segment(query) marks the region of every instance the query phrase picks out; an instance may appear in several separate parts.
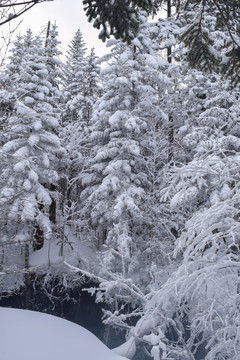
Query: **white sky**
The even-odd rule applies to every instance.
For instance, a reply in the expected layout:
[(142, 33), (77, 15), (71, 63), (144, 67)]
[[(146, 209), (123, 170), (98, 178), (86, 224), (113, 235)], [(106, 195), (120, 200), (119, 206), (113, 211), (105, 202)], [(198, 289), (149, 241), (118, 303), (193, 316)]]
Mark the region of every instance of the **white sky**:
[[(98, 39), (98, 30), (93, 28), (92, 23), (88, 23), (86, 16), (83, 9), (82, 0), (56, 0), (38, 4), (28, 11), (21, 17), (11, 22), (12, 29), (21, 20), (23, 21), (18, 29), (17, 33), (21, 32), (23, 35), (29, 26), (33, 31), (34, 35), (36, 35), (46, 27), (49, 20), (53, 23), (56, 21), (59, 33), (59, 39), (62, 43), (62, 51), (67, 49), (69, 44), (78, 28), (81, 30), (86, 45), (89, 50), (94, 46), (96, 55), (101, 56), (108, 52), (104, 43)], [(8, 31), (8, 27), (7, 25), (3, 31)]]

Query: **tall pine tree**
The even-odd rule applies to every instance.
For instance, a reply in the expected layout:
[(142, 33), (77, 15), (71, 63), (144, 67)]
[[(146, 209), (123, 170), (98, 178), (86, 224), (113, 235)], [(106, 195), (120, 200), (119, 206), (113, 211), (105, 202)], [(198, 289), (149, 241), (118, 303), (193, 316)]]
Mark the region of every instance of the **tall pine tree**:
[[(9, 134), (12, 140), (5, 142), (1, 150), (2, 169), (1, 184), (1, 208), (4, 215), (1, 220), (1, 227), (2, 241), (11, 244), (16, 244), (15, 251), (23, 246), (25, 250), (25, 267), (29, 267), (29, 257), (32, 250), (36, 250), (48, 245), (45, 240), (50, 240), (52, 235), (51, 208), (52, 200), (55, 195), (50, 186), (57, 184), (58, 176), (56, 169), (58, 158), (62, 151), (56, 132), (58, 125), (58, 121), (51, 103), (51, 94), (53, 89), (48, 77), (49, 73), (47, 68), (45, 50), (39, 38), (33, 38), (29, 30), (24, 39), (24, 44), (28, 45), (22, 58), (18, 74), (12, 73), (10, 64), (9, 81), (19, 100), (15, 103), (4, 130)], [(4, 260), (11, 262), (11, 251)]]

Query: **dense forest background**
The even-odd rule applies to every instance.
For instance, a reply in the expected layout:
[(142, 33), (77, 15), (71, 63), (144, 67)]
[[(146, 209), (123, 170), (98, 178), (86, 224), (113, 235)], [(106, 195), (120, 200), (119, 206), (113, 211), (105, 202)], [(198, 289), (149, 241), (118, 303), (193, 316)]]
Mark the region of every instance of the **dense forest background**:
[[(128, 16), (123, 17), (125, 8), (114, 9), (116, 2), (111, 2), (114, 12), (102, 6), (100, 15), (91, 8), (93, 1), (86, 1), (89, 16), (95, 19), (94, 26), (101, 27), (100, 37), (105, 41), (112, 33), (115, 37), (108, 41), (109, 53), (100, 59), (95, 56), (94, 49), (88, 51), (80, 30), (76, 32), (67, 52), (66, 61), (62, 62), (56, 25), (50, 25), (46, 33), (36, 37), (30, 30), (23, 36), (18, 36), (12, 45), (8, 60), (0, 70), (0, 292), (3, 299), (15, 294), (24, 293), (26, 307), (31, 309), (35, 288), (51, 301), (70, 301), (79, 290), (85, 288), (103, 308), (103, 323), (126, 331), (126, 356), (133, 357), (137, 347), (139, 359), (143, 351), (155, 360), (171, 359), (178, 360), (239, 360), (240, 352), (240, 221), (240, 196), (239, 192), (240, 162), (240, 121), (239, 89), (240, 9), (238, 1), (158, 1), (151, 8), (151, 12), (165, 10), (165, 16), (155, 20), (149, 17), (148, 1), (133, 1), (134, 11), (128, 8)], [(108, 24), (106, 25), (104, 11), (108, 11)]]

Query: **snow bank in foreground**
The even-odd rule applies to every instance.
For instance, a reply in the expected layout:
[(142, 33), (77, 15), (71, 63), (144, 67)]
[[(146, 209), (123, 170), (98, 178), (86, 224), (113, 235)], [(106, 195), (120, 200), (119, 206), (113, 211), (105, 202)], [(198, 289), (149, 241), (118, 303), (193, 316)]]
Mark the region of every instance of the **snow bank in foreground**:
[(31, 311), (6, 308), (0, 308), (0, 358), (3, 360), (91, 360), (122, 360), (126, 359), (115, 354), (110, 350), (97, 338), (87, 330), (78, 325), (54, 316)]

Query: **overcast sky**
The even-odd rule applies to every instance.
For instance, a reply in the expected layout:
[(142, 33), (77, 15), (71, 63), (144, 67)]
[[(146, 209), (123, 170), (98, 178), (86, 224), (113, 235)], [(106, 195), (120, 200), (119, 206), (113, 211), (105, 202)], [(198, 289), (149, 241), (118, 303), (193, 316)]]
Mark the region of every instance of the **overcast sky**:
[(59, 39), (62, 43), (62, 47), (66, 50), (69, 44), (78, 28), (81, 30), (88, 49), (95, 47), (95, 53), (99, 56), (101, 56), (108, 52), (104, 44), (98, 38), (98, 30), (94, 29), (91, 23), (88, 23), (87, 18), (83, 10), (82, 0), (56, 0), (38, 4), (28, 11), (26, 14), (12, 22), (11, 27), (13, 28), (21, 19), (22, 21), (17, 33), (21, 32), (23, 34), (25, 33), (26, 29), (30, 27), (36, 35), (46, 27), (49, 20), (53, 23), (56, 21), (59, 33)]

